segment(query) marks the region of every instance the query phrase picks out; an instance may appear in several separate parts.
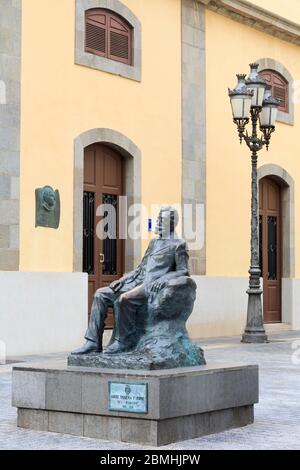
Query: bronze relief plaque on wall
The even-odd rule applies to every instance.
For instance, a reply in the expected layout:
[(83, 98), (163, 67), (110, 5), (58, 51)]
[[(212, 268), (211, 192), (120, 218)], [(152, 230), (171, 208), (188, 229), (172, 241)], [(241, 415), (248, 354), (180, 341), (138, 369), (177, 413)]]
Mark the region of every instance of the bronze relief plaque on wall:
[(59, 191), (54, 189), (50, 186), (45, 186), (42, 188), (38, 188), (35, 190), (36, 200), (36, 217), (35, 226), (38, 227), (38, 226), (56, 229), (59, 227), (60, 217), (60, 200)]

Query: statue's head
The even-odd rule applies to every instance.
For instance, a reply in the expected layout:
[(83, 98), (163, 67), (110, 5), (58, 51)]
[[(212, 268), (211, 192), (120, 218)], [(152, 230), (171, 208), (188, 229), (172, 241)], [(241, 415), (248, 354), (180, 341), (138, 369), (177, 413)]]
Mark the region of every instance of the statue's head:
[(49, 211), (53, 211), (55, 209), (56, 201), (56, 197), (55, 192), (52, 187), (48, 186), (45, 186), (42, 190), (42, 204), (45, 210)]
[(156, 221), (155, 233), (161, 237), (159, 238), (168, 238), (173, 235), (179, 220), (178, 212), (174, 207), (170, 206), (162, 206)]

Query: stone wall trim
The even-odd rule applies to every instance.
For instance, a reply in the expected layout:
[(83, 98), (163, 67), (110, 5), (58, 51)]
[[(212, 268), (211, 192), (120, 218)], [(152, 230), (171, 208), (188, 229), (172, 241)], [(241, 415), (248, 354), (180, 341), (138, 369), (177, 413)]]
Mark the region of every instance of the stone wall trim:
[[(197, 249), (190, 250), (190, 270), (192, 274), (206, 274), (206, 88), (205, 84), (206, 75), (205, 24), (205, 7), (194, 0), (182, 0), (182, 206), (189, 204), (193, 206), (194, 215), (196, 210), (201, 214), (201, 225), (203, 229), (203, 245)], [(203, 209), (199, 212), (199, 205)], [(184, 218), (183, 225), (184, 230), (185, 224)]]
[(211, 10), (253, 27), (259, 30), (270, 34), (281, 39), (295, 44), (300, 45), (300, 25), (253, 4), (245, 0), (196, 0), (205, 5)]
[(19, 187), (20, 165), (20, 104), (21, 72), (21, 26), (22, 4), (21, 0), (0, 0), (0, 9), (1, 13), (0, 22), (1, 35), (0, 44), (0, 168), (0, 271), (17, 271), (19, 267)]

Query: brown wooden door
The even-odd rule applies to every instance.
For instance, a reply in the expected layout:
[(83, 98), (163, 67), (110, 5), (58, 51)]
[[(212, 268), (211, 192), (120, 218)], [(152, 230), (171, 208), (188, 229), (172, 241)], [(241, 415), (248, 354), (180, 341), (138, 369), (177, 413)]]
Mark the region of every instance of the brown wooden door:
[(281, 302), (282, 256), (282, 235), (281, 206), (281, 187), (273, 180), (267, 177), (260, 180), (259, 190), (260, 198), (260, 261), (263, 280), (263, 300), (264, 322), (268, 323), (281, 322)]
[[(124, 265), (123, 257), (124, 259), (123, 241), (118, 238), (118, 212), (119, 208), (118, 199), (123, 193), (122, 157), (116, 152), (108, 147), (99, 144), (95, 144), (85, 148), (84, 163), (83, 234), (83, 271), (89, 273), (88, 280), (89, 314), (91, 309), (94, 293), (98, 288), (106, 286), (123, 275)], [(113, 225), (103, 224), (103, 230), (99, 230), (101, 221), (104, 218), (100, 216), (99, 207), (102, 204), (107, 204), (110, 210), (106, 210), (102, 213), (106, 220), (111, 220)], [(115, 227), (115, 239), (113, 232), (109, 238), (103, 238), (103, 231), (107, 232), (110, 227)], [(110, 311), (106, 325), (107, 329), (113, 327), (113, 320), (112, 311)], [(113, 208), (115, 208), (116, 217), (113, 217)], [(97, 231), (101, 235), (100, 239), (97, 235)]]

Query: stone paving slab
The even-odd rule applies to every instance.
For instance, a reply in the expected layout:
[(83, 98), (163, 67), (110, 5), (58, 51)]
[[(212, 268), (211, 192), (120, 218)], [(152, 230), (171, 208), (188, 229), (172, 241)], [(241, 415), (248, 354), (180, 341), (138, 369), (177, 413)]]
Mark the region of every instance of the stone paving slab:
[[(292, 346), (297, 339), (300, 348), (300, 332), (286, 332), (278, 335), (272, 335), (270, 344), (254, 345), (241, 344), (238, 338), (222, 338), (202, 341), (207, 361), (211, 361), (231, 364), (235, 361), (242, 364), (257, 363), (260, 367), (260, 403), (255, 406), (255, 421), (253, 425), (197, 439), (186, 441), (160, 448), (177, 450), (182, 449), (198, 450), (223, 449), (281, 449), (300, 450), (300, 364), (293, 363), (292, 356), (295, 352)], [(43, 432), (30, 431), (17, 428), (16, 409), (11, 406), (11, 365), (2, 365), (0, 369), (0, 449), (22, 449), (33, 450), (60, 449), (85, 450), (150, 449), (150, 447), (126, 444), (115, 441), (108, 441)], [(67, 354), (40, 357), (18, 358), (27, 362), (35, 362), (43, 360), (67, 358)]]

